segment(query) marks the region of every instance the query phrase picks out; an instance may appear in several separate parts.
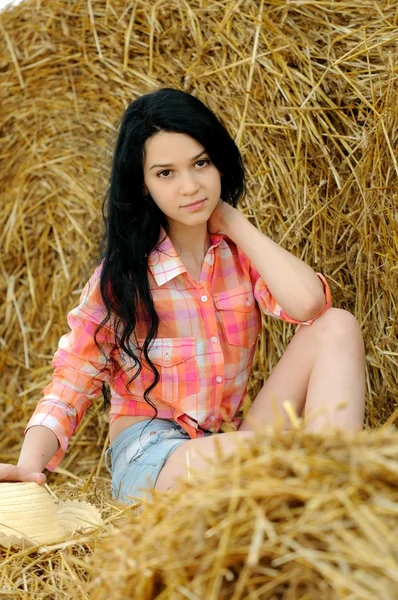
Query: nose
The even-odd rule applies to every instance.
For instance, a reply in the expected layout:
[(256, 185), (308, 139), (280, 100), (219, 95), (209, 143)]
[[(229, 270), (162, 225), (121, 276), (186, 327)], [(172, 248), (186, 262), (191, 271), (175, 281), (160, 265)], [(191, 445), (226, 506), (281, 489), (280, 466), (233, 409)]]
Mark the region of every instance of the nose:
[(180, 187), (180, 191), (181, 195), (185, 196), (189, 196), (197, 193), (199, 186), (198, 182), (196, 179), (195, 174), (191, 173), (186, 173), (181, 175)]

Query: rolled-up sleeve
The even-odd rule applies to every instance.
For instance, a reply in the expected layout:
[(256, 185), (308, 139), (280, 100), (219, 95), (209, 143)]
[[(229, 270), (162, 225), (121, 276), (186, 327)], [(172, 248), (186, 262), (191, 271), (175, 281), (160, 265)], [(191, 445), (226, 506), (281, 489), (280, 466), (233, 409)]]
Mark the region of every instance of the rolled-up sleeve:
[(300, 321), (289, 316), (278, 303), (271, 293), (266, 284), (258, 272), (251, 266), (251, 278), (254, 292), (254, 296), (261, 310), (264, 314), (269, 315), (293, 324), (310, 325), (326, 311), (331, 305), (332, 300), (330, 288), (324, 276), (320, 273), (316, 273), (322, 282), (324, 288), (325, 304), (322, 310), (316, 316), (309, 320), (305, 321)]
[(67, 321), (71, 331), (61, 337), (52, 362), (54, 369), (51, 383), (43, 390), (43, 395), (27, 425), (25, 432), (32, 426), (42, 425), (51, 429), (59, 440), (60, 447), (46, 467), (50, 470), (54, 470), (62, 460), (72, 437), (91, 401), (99, 395), (103, 383), (110, 379), (112, 366), (110, 355), (114, 345), (114, 332), (109, 322), (97, 333), (98, 348), (94, 339), (94, 333), (106, 314), (99, 288), (100, 276), (100, 267), (98, 267), (82, 292), (79, 305), (67, 314)]

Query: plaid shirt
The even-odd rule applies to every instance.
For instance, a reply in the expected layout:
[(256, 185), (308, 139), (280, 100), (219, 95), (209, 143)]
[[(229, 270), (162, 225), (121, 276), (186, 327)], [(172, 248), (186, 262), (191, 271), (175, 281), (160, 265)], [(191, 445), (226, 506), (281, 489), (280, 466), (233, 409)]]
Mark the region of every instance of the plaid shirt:
[[(190, 276), (167, 235), (148, 259), (148, 276), (155, 307), (160, 319), (159, 331), (148, 352), (160, 375), (160, 381), (148, 396), (158, 409), (158, 418), (172, 419), (187, 431), (191, 438), (203, 437), (203, 430), (218, 431), (227, 423), (236, 431), (242, 420), (235, 416), (243, 400), (261, 326), (261, 312), (294, 324), (311, 325), (315, 319), (303, 322), (290, 318), (272, 296), (266, 284), (240, 249), (226, 235), (211, 235), (211, 245), (205, 257), (199, 283)], [(112, 320), (101, 330), (98, 338), (102, 352), (95, 345), (93, 335), (105, 314), (99, 287), (101, 264), (95, 271), (81, 294), (80, 304), (68, 314), (67, 319), (71, 332), (62, 336), (52, 362), (54, 369), (52, 381), (46, 388), (27, 426), (42, 425), (49, 427), (59, 439), (60, 447), (47, 466), (51, 471), (59, 464), (78, 425), (92, 400), (98, 397), (103, 382), (109, 383), (111, 390), (110, 424), (123, 415), (154, 417), (154, 410), (143, 399), (144, 390), (153, 380), (153, 374), (144, 359), (141, 374), (126, 388), (132, 374), (133, 360), (117, 348)], [(331, 304), (330, 289), (323, 275), (317, 273), (324, 285), (326, 303), (318, 318)], [(137, 326), (135, 334), (139, 348), (146, 334), (142, 324)], [(166, 235), (162, 229), (160, 240)]]

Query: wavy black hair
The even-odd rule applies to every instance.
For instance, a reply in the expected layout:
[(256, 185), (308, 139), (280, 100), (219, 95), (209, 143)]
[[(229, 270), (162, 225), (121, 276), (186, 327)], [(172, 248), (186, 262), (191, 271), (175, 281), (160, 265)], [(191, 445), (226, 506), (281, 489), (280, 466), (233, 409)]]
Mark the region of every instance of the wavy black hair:
[[(160, 379), (159, 373), (148, 354), (150, 343), (157, 336), (159, 321), (150, 290), (148, 276), (148, 256), (158, 245), (161, 225), (168, 234), (169, 230), (165, 216), (145, 190), (143, 168), (145, 157), (145, 141), (160, 132), (186, 133), (203, 145), (213, 163), (221, 173), (221, 198), (233, 206), (237, 205), (246, 192), (243, 162), (238, 148), (224, 125), (209, 108), (193, 95), (176, 89), (163, 88), (137, 98), (127, 108), (120, 122), (112, 163), (110, 179), (103, 206), (104, 232), (100, 253), (102, 264), (100, 288), (107, 315), (98, 327), (94, 337), (98, 346), (97, 335), (101, 328), (112, 318), (114, 322), (117, 347), (133, 359), (133, 375), (126, 387), (140, 374), (143, 366), (133, 338), (138, 319), (143, 319), (146, 332), (146, 337), (142, 350), (154, 376), (154, 380), (144, 392), (144, 399), (155, 411), (155, 418), (158, 412), (148, 395)], [(103, 385), (104, 409), (109, 402), (109, 390)]]

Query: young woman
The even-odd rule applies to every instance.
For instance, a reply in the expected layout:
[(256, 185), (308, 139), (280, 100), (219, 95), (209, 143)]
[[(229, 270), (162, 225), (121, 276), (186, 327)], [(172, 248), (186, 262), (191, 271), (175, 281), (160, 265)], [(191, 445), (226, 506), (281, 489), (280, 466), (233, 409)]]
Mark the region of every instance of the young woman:
[[(79, 306), (67, 315), (71, 332), (62, 337), (53, 360), (54, 374), (27, 427), (18, 465), (0, 465), (0, 479), (44, 482), (43, 468), (54, 469), (60, 462), (71, 438), (89, 405), (107, 382), (110, 388), (110, 443), (105, 460), (112, 475), (113, 496), (128, 504), (151, 488), (168, 490), (191, 466), (191, 471), (209, 469), (206, 457), (216, 456), (215, 434), (224, 453), (236, 451), (239, 441), (254, 435), (255, 427), (290, 427), (284, 401), (289, 401), (308, 429), (337, 428), (356, 430), (363, 426), (365, 388), (363, 340), (357, 322), (350, 313), (331, 307), (330, 292), (325, 278), (259, 231), (235, 208), (245, 192), (244, 171), (240, 152), (221, 121), (196, 97), (178, 90), (161, 89), (132, 101), (123, 116), (114, 154), (107, 203), (105, 248), (101, 262), (83, 290)], [(301, 326), (256, 398), (243, 421), (236, 416), (243, 399), (261, 325), (261, 312)]]

